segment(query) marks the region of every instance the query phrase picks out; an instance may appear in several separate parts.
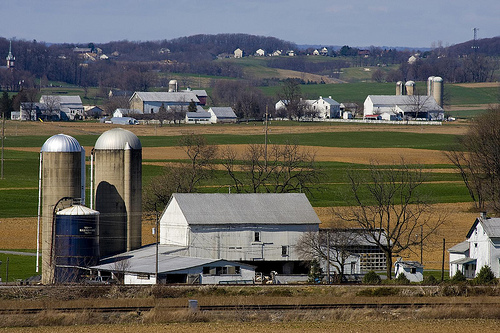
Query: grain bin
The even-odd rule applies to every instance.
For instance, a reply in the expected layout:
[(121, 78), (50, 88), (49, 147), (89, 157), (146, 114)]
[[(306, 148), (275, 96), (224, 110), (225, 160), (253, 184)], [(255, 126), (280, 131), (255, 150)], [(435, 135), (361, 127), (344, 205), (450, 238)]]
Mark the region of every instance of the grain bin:
[[(59, 134), (51, 137), (45, 142), (41, 149), (40, 156), (39, 203), (39, 223), (40, 221), (40, 210), (41, 208), (42, 230), (42, 283), (52, 283), (54, 275), (54, 267), (52, 259), (53, 240), (53, 216), (55, 207), (60, 200), (66, 197), (76, 199), (82, 203), (85, 201), (85, 151), (75, 138), (63, 134)], [(37, 242), (37, 251), (38, 247), (39, 242)]]
[(115, 128), (104, 133), (97, 139), (93, 152), (93, 156), (95, 172), (94, 177), (95, 184), (94, 188), (95, 209), (100, 212), (99, 225), (99, 233), (100, 255), (102, 257), (136, 249), (141, 246), (142, 188), (142, 148), (140, 140), (132, 132), (119, 128)]
[(99, 212), (96, 211), (82, 205), (74, 205), (56, 213), (55, 224), (54, 256), (55, 268), (55, 282), (59, 283), (80, 281), (82, 276), (88, 271), (82, 268), (97, 265), (99, 253), (98, 240), (98, 228)]

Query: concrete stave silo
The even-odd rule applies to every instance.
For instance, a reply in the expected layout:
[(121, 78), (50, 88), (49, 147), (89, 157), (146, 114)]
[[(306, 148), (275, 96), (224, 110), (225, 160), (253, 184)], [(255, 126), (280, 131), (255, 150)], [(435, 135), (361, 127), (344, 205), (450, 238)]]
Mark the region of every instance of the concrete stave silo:
[(47, 284), (52, 283), (54, 278), (54, 263), (53, 259), (54, 233), (53, 225), (56, 206), (62, 198), (71, 198), (76, 199), (83, 203), (85, 199), (85, 151), (75, 138), (63, 134), (59, 134), (51, 137), (45, 142), (41, 149), (40, 156), (40, 189), (41, 200), (39, 200), (41, 208), (42, 244), (42, 283)]
[(440, 77), (433, 77), (432, 94), (437, 103), (440, 107), (443, 107), (443, 79)]
[(100, 256), (103, 257), (139, 248), (142, 243), (141, 235), (142, 205), (142, 146), (136, 135), (129, 131), (120, 128), (116, 128), (103, 133), (97, 140), (93, 151), (94, 169), (94, 195), (95, 209), (100, 212), (99, 227), (99, 234)]

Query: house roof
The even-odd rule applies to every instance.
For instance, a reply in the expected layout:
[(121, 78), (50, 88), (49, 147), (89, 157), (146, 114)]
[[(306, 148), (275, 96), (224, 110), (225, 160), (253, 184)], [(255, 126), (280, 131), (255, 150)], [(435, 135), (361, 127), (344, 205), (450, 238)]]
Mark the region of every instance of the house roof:
[(196, 118), (198, 119), (211, 118), (211, 116), (209, 112), (203, 111), (199, 111), (195, 112), (186, 112), (186, 117), (189, 118)]
[(432, 111), (434, 110), (443, 111), (442, 107), (440, 107), (432, 96), (422, 95), (370, 95), (366, 98), (369, 99), (373, 102), (374, 107), (381, 106), (388, 106), (395, 105), (404, 110), (409, 106), (420, 105), (421, 111)]
[(453, 253), (457, 253), (462, 254), (468, 251), (469, 249), (469, 243), (468, 241), (464, 241), (460, 243), (459, 243), (448, 249), (448, 252)]
[(188, 103), (192, 101), (196, 103), (200, 102), (196, 94), (191, 91), (185, 91), (181, 92), (134, 92), (132, 97), (137, 96), (144, 102), (184, 102)]
[(176, 201), (189, 224), (281, 224), (285, 225), (294, 224), (319, 224), (320, 221), (304, 193), (282, 193), (278, 194), (272, 193), (224, 194), (219, 193), (209, 194), (185, 193), (174, 193), (171, 199)]
[(477, 261), (478, 260), (468, 257), (464, 258), (463, 258), (455, 260), (449, 263), (454, 264), (464, 264), (473, 263)]
[[(151, 244), (138, 249), (118, 254), (101, 260), (99, 265), (92, 266), (91, 269), (111, 271), (123, 270), (127, 272), (155, 274), (156, 270), (156, 248), (155, 244)], [(159, 245), (158, 268), (158, 273), (172, 273), (200, 266), (221, 262), (233, 263), (226, 260), (182, 256), (168, 253), (173, 247), (165, 245)], [(253, 266), (235, 262), (234, 265), (252, 268)], [(126, 263), (118, 264), (116, 263), (126, 260)], [(116, 268), (121, 266), (121, 270)]]
[(72, 104), (81, 106), (82, 108), (82, 102), (80, 96), (76, 95), (42, 95), (40, 101), (42, 103), (48, 99), (46, 98), (56, 98), (58, 103), (62, 105)]
[(328, 103), (328, 104), (333, 105), (340, 105), (340, 103), (339, 103), (333, 99), (329, 97), (325, 98), (321, 98), (315, 101), (315, 102), (319, 102), (321, 99)]
[(231, 107), (211, 107), (210, 110), (214, 113), (216, 117), (221, 118), (238, 118)]
[(397, 261), (396, 260), (395, 265), (399, 265), (403, 267), (404, 268), (423, 268), (424, 266), (418, 262), (416, 261)]
[(477, 218), (468, 233), (466, 237), (469, 238), (472, 234), (476, 228), (478, 223), (482, 223), (481, 224), (484, 230), (489, 238), (499, 238), (500, 236), (500, 218)]

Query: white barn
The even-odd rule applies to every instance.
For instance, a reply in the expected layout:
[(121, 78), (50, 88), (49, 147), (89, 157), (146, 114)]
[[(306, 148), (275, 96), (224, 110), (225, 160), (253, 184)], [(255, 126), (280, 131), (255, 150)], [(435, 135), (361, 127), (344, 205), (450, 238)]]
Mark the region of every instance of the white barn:
[(207, 111), (210, 113), (211, 117), (210, 122), (213, 123), (236, 123), (237, 121), (237, 117), (232, 108), (230, 107), (212, 107)]
[(468, 278), (474, 278), (483, 266), (489, 266), (497, 278), (500, 277), (500, 218), (488, 218), (484, 212), (480, 217), (476, 219), (468, 233), (465, 241), (458, 244), (449, 249), (450, 257), (450, 278), (459, 270)]
[(380, 115), (382, 119), (387, 120), (420, 119), (440, 121), (444, 119), (444, 112), (443, 108), (439, 106), (433, 96), (423, 95), (370, 95), (365, 99), (364, 106), (364, 116)]
[(296, 245), (300, 237), (306, 232), (319, 230), (320, 221), (305, 195), (300, 193), (274, 194), (185, 194), (175, 193), (171, 198), (160, 219), (160, 244), (180, 247), (184, 248), (186, 256), (230, 260), (257, 266), (258, 271), (268, 274), (272, 271), (282, 274), (297, 274), (307, 273), (307, 267), (305, 267), (296, 250)]

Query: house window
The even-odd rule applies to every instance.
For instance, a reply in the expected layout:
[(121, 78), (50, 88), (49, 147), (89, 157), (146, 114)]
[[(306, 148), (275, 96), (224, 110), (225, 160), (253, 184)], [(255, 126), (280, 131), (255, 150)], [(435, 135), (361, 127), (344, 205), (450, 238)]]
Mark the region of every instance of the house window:
[(475, 248), (477, 248), (478, 244), (476, 243), (474, 243)]
[(282, 250), (281, 253), (282, 251), (282, 256), (288, 256), (288, 246), (282, 246)]
[(259, 231), (255, 231), (257, 232), (254, 232), (254, 241), (257, 242), (261, 242), (261, 233)]

